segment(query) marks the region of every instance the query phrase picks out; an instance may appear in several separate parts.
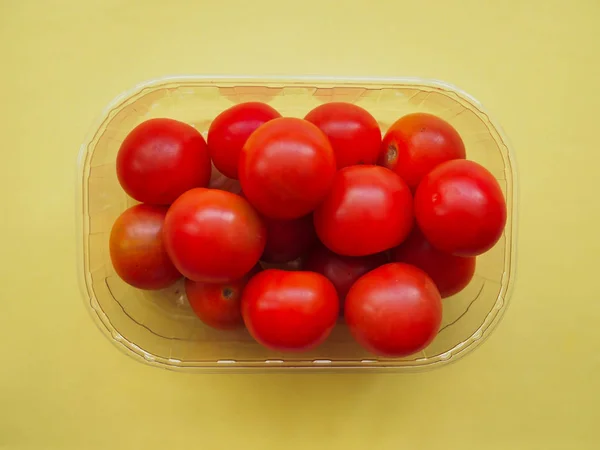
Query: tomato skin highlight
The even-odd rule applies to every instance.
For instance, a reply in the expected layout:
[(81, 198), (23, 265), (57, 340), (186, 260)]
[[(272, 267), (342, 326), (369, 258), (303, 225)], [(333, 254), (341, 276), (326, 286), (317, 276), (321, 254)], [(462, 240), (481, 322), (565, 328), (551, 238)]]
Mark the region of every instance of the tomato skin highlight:
[(221, 190), (198, 188), (187, 192), (177, 199), (168, 210), (163, 233), (166, 249), (175, 265), (183, 275), (192, 280), (216, 283), (230, 282), (241, 278), (256, 265), (264, 249), (266, 238), (265, 228), (260, 217), (247, 201), (238, 195)]
[(491, 249), (501, 237), (506, 223), (507, 215), (506, 205), (500, 185), (490, 172), (482, 166), (472, 161), (464, 160), (454, 160), (439, 165), (422, 180), (415, 194), (415, 213), (418, 224), (426, 239), (439, 250), (458, 256), (477, 256)]
[(459, 134), (449, 123), (434, 115), (423, 113), (413, 113), (400, 118), (390, 127), (383, 138), (380, 159), (380, 165), (388, 168), (398, 174), (414, 192), (423, 177), (441, 163), (455, 159), (465, 159), (466, 155), (464, 144)]
[(413, 201), (411, 192), (399, 176), (385, 168), (377, 166), (353, 166), (342, 169), (337, 173), (330, 192), (314, 212), (314, 224), (319, 239), (333, 252), (348, 256), (362, 256), (378, 253), (399, 245), (408, 235), (413, 225)]
[(245, 196), (262, 215), (276, 219), (294, 219), (309, 214), (322, 200), (330, 189), (336, 170), (335, 156), (328, 140), (324, 133), (311, 123), (301, 119), (284, 117), (272, 120), (260, 126), (247, 140), (240, 155), (239, 170), (240, 183)]
[(334, 151), (338, 169), (349, 166), (361, 164), (373, 165), (377, 163), (381, 149), (381, 131), (375, 118), (363, 108), (351, 103), (341, 102), (329, 102), (312, 109), (304, 118), (320, 128), (327, 136)]
[(316, 347), (326, 339), (337, 321), (339, 306), (336, 290), (329, 280), (317, 273), (302, 271), (291, 272), (277, 269), (268, 269), (251, 278), (244, 291), (242, 301), (242, 314), (247, 328), (255, 340), (270, 349), (282, 352), (302, 352)]
[(207, 142), (211, 158), (216, 168), (225, 176), (232, 179), (238, 179), (238, 167), (240, 154), (245, 143), (251, 134), (261, 125), (273, 119), (281, 117), (280, 113), (267, 104), (259, 102), (245, 102), (233, 106), (220, 113), (212, 122), (208, 131)]
[(201, 134), (194, 128), (188, 124), (171, 119), (158, 118), (148, 120), (135, 127), (124, 140), (119, 149), (116, 163), (118, 180), (125, 192), (137, 201), (151, 204), (168, 205), (189, 189), (208, 186), (211, 174), (211, 163), (207, 146)]
[(351, 333), (358, 343), (373, 354), (388, 357), (404, 357), (421, 351), (434, 339), (440, 327), (442, 319), (442, 304), (440, 295), (433, 281), (421, 270), (411, 265), (399, 263), (389, 263), (371, 271), (359, 279), (351, 288), (346, 299), (345, 319)]
[(109, 248), (111, 261), (117, 275), (127, 283), (139, 289), (156, 290), (165, 288), (175, 283), (182, 276), (177, 270), (171, 261), (164, 247), (162, 232), (167, 211), (167, 207), (141, 204), (132, 207), (123, 212), (114, 223), (110, 233)]
[(476, 258), (456, 256), (438, 250), (427, 241), (419, 229), (415, 227), (405, 242), (391, 251), (391, 257), (392, 261), (405, 263), (413, 265), (427, 273), (436, 285), (442, 298), (448, 297), (457, 294), (467, 286), (474, 276), (476, 265)]

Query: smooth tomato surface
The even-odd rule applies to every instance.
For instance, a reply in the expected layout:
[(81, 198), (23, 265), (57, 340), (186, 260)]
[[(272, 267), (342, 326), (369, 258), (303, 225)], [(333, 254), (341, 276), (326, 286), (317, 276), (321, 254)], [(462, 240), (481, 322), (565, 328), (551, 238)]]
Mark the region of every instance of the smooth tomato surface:
[(215, 189), (196, 188), (187, 192), (177, 199), (169, 209), (165, 221), (164, 232), (165, 246), (173, 262), (183, 275), (192, 280), (218, 283), (236, 280), (242, 277), (256, 265), (264, 249), (266, 238), (265, 228), (260, 217), (247, 201), (238, 195)]
[(376, 164), (381, 150), (381, 131), (375, 118), (367, 111), (361, 107), (351, 103), (341, 102), (331, 102), (316, 107), (306, 115), (305, 119), (320, 128), (328, 137), (334, 152), (338, 169), (352, 165), (365, 164)]
[(276, 351), (294, 352), (308, 350), (317, 346), (324, 341), (331, 331), (337, 320), (339, 304), (335, 288), (328, 279), (317, 273), (300, 271), (292, 272), (274, 269), (268, 269), (254, 276), (246, 286), (242, 299), (242, 312), (245, 324), (252, 336), (261, 344)]
[(399, 245), (408, 235), (413, 224), (413, 202), (410, 190), (400, 177), (388, 169), (377, 166), (351, 166), (340, 170), (336, 175), (332, 188), (325, 199), (314, 212), (314, 223), (318, 237), (328, 248), (336, 253), (349, 256), (362, 256), (381, 252)]
[(506, 221), (506, 205), (502, 191), (497, 181), (489, 171), (473, 161), (461, 160), (453, 160), (442, 164), (427, 175), (420, 184), (415, 195), (415, 211), (417, 222), (427, 240), (439, 250), (461, 256), (476, 256), (489, 250), (501, 237)]
[(403, 178), (410, 188), (414, 190), (423, 177), (438, 165), (446, 161), (456, 159), (464, 159), (466, 154), (464, 144), (459, 134), (450, 124), (436, 116), (424, 113), (415, 113), (404, 116), (395, 122), (386, 133), (383, 140), (380, 164), (394, 171)]
[(427, 241), (418, 227), (414, 227), (408, 238), (398, 247), (392, 250), (391, 257), (393, 261), (402, 262), (416, 266), (428, 274), (437, 286), (442, 298), (448, 297), (462, 291), (470, 282), (475, 272), (477, 258), (456, 256), (438, 250)]
[(251, 277), (260, 271), (259, 265), (242, 278), (228, 283), (215, 283), (197, 282), (187, 279), (185, 281), (185, 290), (190, 305), (195, 313), (203, 323), (213, 328), (225, 330), (239, 328), (243, 326), (243, 320), (241, 312), (241, 299), (244, 288)]
[(421, 270), (411, 265), (399, 263), (390, 263), (373, 270), (360, 278), (351, 288), (346, 298), (345, 319), (354, 338), (365, 348), (376, 355), (392, 357), (403, 357), (417, 352), (425, 348), (435, 337), (440, 327), (442, 318), (442, 304), (440, 295), (433, 281)]
[(257, 210), (267, 217), (282, 219), (294, 219), (308, 214), (316, 207), (328, 192), (333, 180), (336, 170), (335, 156), (328, 140), (324, 133), (311, 123), (301, 119), (285, 117), (272, 120), (259, 127), (246, 142), (240, 157), (239, 176), (242, 189), (246, 197)]
[(305, 270), (316, 272), (321, 274), (331, 281), (337, 291), (340, 302), (340, 312), (343, 312), (345, 299), (349, 290), (356, 280), (368, 272), (388, 262), (388, 256), (384, 253), (379, 253), (360, 257), (344, 256), (334, 253), (322, 245), (318, 245), (309, 253), (303, 266)]
[(141, 289), (155, 290), (165, 288), (171, 285), (181, 277), (181, 275), (170, 260), (164, 246), (162, 233), (167, 211), (166, 207), (141, 204), (129, 208), (119, 216), (113, 225), (110, 236), (109, 245), (110, 257), (117, 275), (127, 283)]
[(170, 119), (159, 118), (145, 121), (132, 130), (120, 146), (116, 163), (118, 180), (127, 194), (141, 202), (153, 204), (170, 204), (188, 189), (207, 186), (211, 175), (211, 162), (207, 146), (201, 134), (193, 127), (185, 123)]
[(212, 122), (208, 132), (207, 142), (211, 158), (216, 168), (224, 175), (233, 179), (238, 179), (238, 171), (239, 157), (243, 147), (249, 136), (261, 125), (271, 120), (282, 116), (275, 109), (265, 103), (257, 102), (244, 102), (231, 107), (219, 114)]
[(287, 220), (264, 218), (263, 221), (266, 227), (267, 238), (265, 248), (260, 261), (271, 263), (285, 263), (296, 259), (307, 253), (313, 246), (317, 240), (316, 234), (314, 228), (312, 214), (296, 219)]

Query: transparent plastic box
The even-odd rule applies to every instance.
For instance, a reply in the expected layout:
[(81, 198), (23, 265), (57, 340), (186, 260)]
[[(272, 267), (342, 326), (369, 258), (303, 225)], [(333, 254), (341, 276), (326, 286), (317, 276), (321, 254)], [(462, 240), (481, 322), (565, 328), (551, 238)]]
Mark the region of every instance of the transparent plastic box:
[[(78, 162), (79, 266), (81, 284), (86, 306), (105, 335), (123, 351), (140, 360), (156, 366), (187, 371), (301, 368), (412, 370), (442, 365), (457, 359), (476, 347), (495, 327), (507, 306), (515, 272), (516, 176), (513, 153), (504, 134), (479, 103), (468, 94), (443, 82), (419, 79), (299, 79), (185, 76), (164, 78), (141, 84), (115, 99), (107, 108), (101, 119), (81, 148)], [(397, 359), (374, 357), (356, 344), (341, 319), (325, 343), (314, 350), (299, 354), (283, 354), (266, 349), (253, 341), (246, 330), (218, 331), (203, 325), (192, 312), (187, 302), (182, 282), (162, 291), (141, 291), (127, 285), (115, 274), (110, 261), (108, 245), (111, 226), (120, 213), (135, 203), (121, 190), (116, 176), (115, 161), (120, 144), (128, 133), (141, 122), (154, 117), (169, 117), (192, 124), (205, 136), (211, 122), (217, 114), (237, 102), (262, 101), (270, 104), (285, 116), (303, 117), (309, 110), (324, 102), (341, 101), (356, 103), (371, 112), (378, 121), (383, 133), (400, 116), (414, 112), (428, 112), (444, 118), (457, 129), (465, 142), (468, 158), (481, 163), (493, 173), (502, 187), (509, 208), (505, 233), (495, 247), (478, 258), (475, 277), (464, 291), (443, 301), (443, 322), (438, 337), (423, 351), (409, 357)]]

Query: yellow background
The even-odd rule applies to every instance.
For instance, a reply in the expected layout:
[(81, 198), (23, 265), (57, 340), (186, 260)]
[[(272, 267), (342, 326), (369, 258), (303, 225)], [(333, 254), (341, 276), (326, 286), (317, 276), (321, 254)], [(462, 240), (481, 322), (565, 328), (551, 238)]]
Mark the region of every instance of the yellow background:
[[(600, 3), (596, 0), (560, 1), (399, 1), (253, 0), (249, 1), (115, 0), (0, 0), (0, 189), (2, 196), (0, 215), (0, 449), (143, 449), (192, 447), (207, 449), (434, 449), (599, 449), (600, 365), (599, 223), (600, 107)], [(481, 101), (501, 123), (516, 148), (520, 182), (520, 202), (517, 282), (508, 312), (488, 341), (471, 355), (445, 368), (419, 374), (320, 374), (189, 375), (148, 367), (123, 355), (101, 335), (84, 308), (76, 277), (75, 224), (75, 160), (81, 141), (104, 107), (115, 95), (141, 81), (165, 74), (248, 74), (388, 76), (422, 76), (442, 79), (462, 87)]]

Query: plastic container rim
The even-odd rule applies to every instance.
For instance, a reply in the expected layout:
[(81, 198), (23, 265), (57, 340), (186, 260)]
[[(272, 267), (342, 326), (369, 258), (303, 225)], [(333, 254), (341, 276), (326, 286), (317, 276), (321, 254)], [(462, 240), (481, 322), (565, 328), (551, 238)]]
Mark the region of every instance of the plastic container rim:
[[(519, 200), (518, 169), (513, 146), (502, 128), (485, 107), (471, 95), (457, 86), (441, 80), (417, 77), (357, 77), (339, 76), (213, 75), (168, 75), (143, 81), (117, 95), (107, 105), (93, 123), (79, 148), (76, 165), (76, 206), (77, 274), (79, 288), (86, 304), (86, 309), (101, 332), (120, 350), (136, 360), (173, 371), (206, 373), (211, 372), (231, 371), (238, 372), (270, 370), (285, 371), (338, 371), (344, 373), (351, 373), (357, 371), (377, 371), (403, 373), (418, 372), (447, 365), (460, 359), (481, 345), (498, 325), (505, 313), (514, 289), (517, 262), (516, 251), (518, 235), (516, 218), (519, 214)], [(158, 360), (153, 356), (108, 327), (109, 318), (92, 307), (92, 295), (88, 288), (88, 282), (85, 270), (85, 258), (84, 239), (85, 235), (84, 196), (83, 178), (88, 148), (112, 110), (128, 99), (148, 88), (171, 82), (183, 83), (190, 82), (230, 83), (237, 82), (247, 84), (273, 82), (284, 86), (313, 83), (363, 86), (368, 85), (415, 85), (431, 87), (453, 92), (471, 104), (484, 114), (497, 133), (507, 150), (512, 176), (512, 200), (511, 241), (510, 250), (512, 255), (506, 288), (503, 296), (504, 304), (501, 309), (494, 308), (495, 313), (490, 312), (483, 323), (471, 336), (480, 335), (467, 345), (462, 342), (444, 353), (450, 355), (446, 360), (438, 355), (436, 360), (424, 364), (399, 366), (387, 365), (385, 361), (362, 366), (344, 366), (344, 361), (338, 361), (335, 365), (325, 364), (323, 360), (315, 360), (312, 365), (282, 366), (275, 364), (268, 364), (264, 361), (237, 361), (233, 364), (226, 360), (218, 360), (216, 368), (213, 362), (187, 366), (177, 359), (174, 365)], [(487, 320), (490, 314), (495, 314), (491, 320)]]

